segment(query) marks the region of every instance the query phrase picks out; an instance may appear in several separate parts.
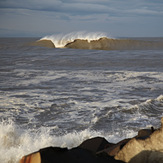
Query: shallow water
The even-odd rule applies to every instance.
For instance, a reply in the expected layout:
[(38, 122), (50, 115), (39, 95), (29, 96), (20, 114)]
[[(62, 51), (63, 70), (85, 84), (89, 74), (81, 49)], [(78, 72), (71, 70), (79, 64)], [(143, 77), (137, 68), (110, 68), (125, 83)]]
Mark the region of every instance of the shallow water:
[[(114, 50), (110, 51), (98, 50), (60, 49), (31, 46), (27, 44), (39, 38), (1, 38), (0, 41), (0, 140), (0, 162), (16, 162), (23, 156), (47, 146), (58, 146), (71, 148), (79, 145), (82, 141), (95, 136), (104, 136), (109, 142), (118, 142), (124, 138), (134, 136), (140, 128), (144, 128), (152, 126), (156, 127), (160, 127), (160, 119), (163, 115), (163, 50)], [(150, 38), (144, 39), (150, 41)]]

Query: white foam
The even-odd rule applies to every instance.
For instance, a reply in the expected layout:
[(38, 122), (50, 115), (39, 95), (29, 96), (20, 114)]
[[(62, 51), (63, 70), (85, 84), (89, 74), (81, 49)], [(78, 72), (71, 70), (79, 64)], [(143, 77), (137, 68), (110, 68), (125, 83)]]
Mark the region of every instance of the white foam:
[(77, 39), (86, 40), (89, 42), (93, 40), (97, 40), (103, 37), (107, 37), (106, 33), (98, 32), (89, 32), (81, 31), (79, 32), (74, 32), (67, 34), (60, 34), (56, 35), (46, 36), (40, 39), (41, 40), (50, 40), (54, 43), (55, 47), (60, 48), (64, 48), (66, 44), (70, 43), (71, 42), (72, 42)]
[(159, 98), (158, 96), (156, 100), (159, 101), (163, 101), (163, 95), (160, 95)]
[(36, 130), (32, 129), (24, 129), (20, 128), (11, 120), (7, 121), (6, 123), (6, 121), (0, 122), (0, 162), (7, 163), (15, 163), (19, 161), (21, 157), (30, 153), (37, 151), (42, 148), (49, 147), (47, 146), (64, 147), (68, 147), (69, 149), (75, 147), (79, 145), (85, 140), (94, 137), (98, 136), (105, 137), (108, 141), (112, 142), (116, 142), (122, 139), (123, 138), (130, 137), (135, 135), (135, 133), (130, 131), (125, 131), (125, 133), (123, 137), (119, 137), (119, 133), (105, 133), (98, 131), (92, 131), (88, 129), (78, 132), (65, 133), (64, 135), (59, 136), (51, 135), (50, 130), (54, 128), (55, 126), (51, 128), (49, 127), (43, 127)]
[(67, 147), (70, 148), (77, 146), (83, 141), (94, 136), (101, 136), (101, 134), (97, 132), (93, 131), (85, 130), (78, 133), (76, 132), (66, 134), (62, 136), (55, 136), (50, 135), (50, 130), (51, 129), (42, 127), (36, 131), (36, 130), (27, 129), (27, 130), (19, 128), (13, 121), (8, 121), (7, 123), (4, 121), (0, 123), (0, 162), (6, 163), (11, 162), (18, 162), (19, 159), (23, 156), (36, 151), (42, 148), (49, 146)]

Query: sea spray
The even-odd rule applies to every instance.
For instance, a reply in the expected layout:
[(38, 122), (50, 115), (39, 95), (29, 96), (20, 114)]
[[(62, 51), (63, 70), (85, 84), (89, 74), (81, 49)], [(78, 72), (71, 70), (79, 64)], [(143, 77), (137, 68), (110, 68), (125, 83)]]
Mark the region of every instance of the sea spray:
[(101, 136), (103, 135), (99, 132), (94, 131), (86, 130), (79, 132), (74, 132), (59, 136), (51, 135), (50, 132), (50, 128), (48, 127), (42, 127), (38, 129), (23, 129), (16, 125), (12, 120), (7, 120), (9, 121), (4, 121), (0, 122), (0, 162), (7, 163), (13, 163), (18, 162), (21, 157), (30, 153), (37, 151), (42, 148), (44, 148), (50, 146), (65, 147), (72, 148), (77, 146), (85, 140), (96, 136)]
[(12, 163), (18, 162), (21, 157), (28, 154), (36, 151), (40, 149), (41, 148), (49, 146), (53, 144), (53, 138), (49, 133), (50, 130), (47, 128), (43, 128), (36, 130), (33, 131), (32, 129), (23, 129), (16, 125), (12, 120), (7, 120), (9, 121), (4, 121), (0, 123), (0, 162), (7, 163), (9, 162)]
[(42, 148), (44, 148), (50, 146), (59, 147), (63, 148), (66, 147), (70, 149), (79, 145), (84, 141), (90, 138), (97, 137), (97, 136), (104, 137), (110, 142), (117, 142), (124, 138), (129, 137), (135, 136), (135, 133), (132, 131), (126, 131), (126, 132), (120, 139), (119, 134), (119, 132), (109, 133), (105, 133), (101, 131), (95, 131), (88, 129), (83, 130), (78, 132), (74, 131), (60, 135), (55, 135), (51, 134), (51, 129), (54, 127), (43, 127), (36, 129), (25, 129), (21, 128), (12, 120), (7, 120), (9, 121), (4, 121), (0, 122), (0, 162), (7, 163), (17, 163), (20, 159), (22, 157), (29, 154), (37, 151)]

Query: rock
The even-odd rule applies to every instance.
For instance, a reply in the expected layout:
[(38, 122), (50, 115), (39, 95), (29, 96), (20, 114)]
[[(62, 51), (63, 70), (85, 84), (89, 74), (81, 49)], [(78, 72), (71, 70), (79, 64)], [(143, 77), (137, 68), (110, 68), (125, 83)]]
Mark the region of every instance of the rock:
[(44, 148), (39, 150), (38, 152), (25, 156), (21, 159), (19, 163), (84, 163), (82, 162), (89, 163), (123, 163), (122, 161), (116, 160), (112, 157), (105, 154), (98, 155), (93, 151), (86, 149), (78, 147), (68, 150), (67, 148), (51, 147), (47, 147), (49, 148)]
[(163, 154), (162, 152), (154, 151), (143, 151), (141, 152), (130, 160), (129, 163), (163, 163)]
[[(141, 152), (146, 151), (150, 151), (163, 152), (162, 149), (163, 151), (163, 117), (161, 121), (162, 123), (162, 127), (159, 129), (155, 131), (147, 138), (143, 140), (144, 139), (138, 139), (134, 138), (129, 141), (120, 151), (116, 154), (115, 159), (124, 161), (125, 162), (129, 162), (130, 160), (138, 155), (140, 155)], [(133, 161), (131, 162), (133, 163)]]
[(124, 163), (121, 161), (115, 160), (114, 158), (107, 155), (97, 155), (89, 150), (83, 149), (79, 147), (68, 150), (67, 148), (49, 147), (47, 148), (42, 149), (38, 152), (40, 152), (41, 158), (41, 163), (55, 163), (53, 162), (60, 163), (88, 163), (86, 162), (91, 163)]
[(123, 147), (130, 139), (125, 139), (119, 142), (120, 143), (110, 145), (108, 148), (106, 148), (103, 150), (99, 152), (98, 153), (98, 154), (103, 153), (105, 153), (110, 156), (115, 156)]
[[(125, 139), (121, 141), (116, 144), (111, 144), (110, 142), (110, 146), (109, 146), (103, 150), (98, 153), (104, 152), (108, 154), (109, 156), (113, 156), (117, 155), (120, 150), (132, 139), (130, 138), (126, 139)], [(142, 129), (138, 131), (138, 135), (133, 138), (140, 139), (145, 139), (149, 137), (154, 131), (154, 129), (152, 126), (151, 129)]]
[(81, 148), (86, 149), (93, 152), (94, 153), (96, 153), (106, 148), (108, 148), (108, 147), (113, 145), (113, 144), (108, 142), (105, 138), (99, 137), (94, 137), (96, 138), (89, 139), (85, 141), (81, 144), (78, 146)]
[(134, 138), (141, 139), (146, 139), (147, 138), (155, 131), (153, 127), (150, 128), (152, 129), (142, 129), (138, 131), (138, 135)]
[(36, 153), (33, 153), (29, 155), (23, 157), (19, 162), (20, 163), (41, 163), (41, 157), (39, 152), (34, 152)]

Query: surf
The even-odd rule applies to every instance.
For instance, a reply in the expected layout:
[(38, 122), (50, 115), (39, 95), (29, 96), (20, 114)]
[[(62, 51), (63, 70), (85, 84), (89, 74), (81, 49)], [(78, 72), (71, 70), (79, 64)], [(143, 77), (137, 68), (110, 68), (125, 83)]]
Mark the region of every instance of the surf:
[(94, 131), (92, 131), (88, 129), (78, 132), (64, 133), (66, 134), (58, 136), (52, 135), (51, 136), (51, 132), (52, 128), (48, 127), (43, 127), (36, 129), (32, 129), (28, 128), (26, 129), (22, 128), (15, 123), (14, 120), (9, 119), (1, 122), (0, 123), (0, 140), (1, 138), (0, 145), (0, 162), (7, 163), (18, 163), (21, 157), (25, 155), (27, 155), (32, 152), (38, 151), (39, 149), (44, 148), (50, 146), (55, 146), (64, 148), (66, 147), (70, 149), (77, 146), (87, 139), (90, 138), (97, 136), (101, 136), (104, 135), (100, 132)]

